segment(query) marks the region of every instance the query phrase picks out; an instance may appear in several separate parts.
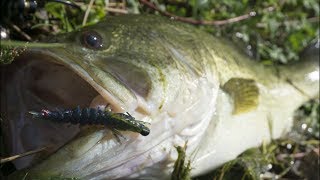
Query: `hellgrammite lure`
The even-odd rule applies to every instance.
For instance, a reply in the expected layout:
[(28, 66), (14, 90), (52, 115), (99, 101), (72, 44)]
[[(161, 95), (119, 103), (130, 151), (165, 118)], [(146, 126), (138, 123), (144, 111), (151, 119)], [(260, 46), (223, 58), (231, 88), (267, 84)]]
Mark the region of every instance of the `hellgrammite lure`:
[(46, 120), (50, 120), (55, 122), (64, 123), (78, 124), (83, 125), (103, 125), (111, 130), (118, 140), (118, 135), (122, 136), (118, 130), (125, 131), (130, 131), (139, 133), (144, 136), (147, 136), (150, 132), (149, 128), (145, 126), (146, 122), (141, 121), (137, 120), (133, 117), (127, 112), (126, 114), (122, 113), (114, 113), (111, 111), (92, 108), (85, 108), (81, 109), (79, 106), (76, 108), (71, 110), (67, 110), (59, 111), (61, 110), (53, 111), (44, 109), (39, 112), (30, 111), (29, 113), (33, 115), (33, 118)]

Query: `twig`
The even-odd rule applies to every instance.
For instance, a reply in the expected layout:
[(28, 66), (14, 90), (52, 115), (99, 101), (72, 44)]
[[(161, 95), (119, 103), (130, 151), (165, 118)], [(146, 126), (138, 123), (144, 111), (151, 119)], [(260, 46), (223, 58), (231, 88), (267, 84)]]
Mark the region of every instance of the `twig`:
[[(139, 2), (153, 10), (157, 11), (161, 14), (168, 17), (172, 18), (172, 19), (188, 23), (196, 25), (222, 25), (236, 22), (244, 20), (254, 16), (256, 16), (257, 13), (254, 11), (252, 11), (246, 14), (232, 18), (224, 20), (209, 21), (203, 20), (196, 20), (191, 18), (181, 17), (170, 13), (166, 11), (163, 11), (157, 7), (151, 2), (147, 0), (139, 0)], [(267, 8), (267, 9), (269, 12), (274, 10), (274, 8), (272, 7)]]
[(29, 35), (24, 32), (17, 26), (11, 23), (10, 22), (10, 26), (16, 31), (23, 37), (28, 41), (32, 41), (32, 39)]
[(312, 23), (318, 22), (318, 24), (320, 19), (319, 16), (314, 17), (308, 18), (308, 21)]
[(128, 14), (128, 11), (123, 9), (112, 8), (110, 7), (106, 7), (105, 10), (109, 12), (117, 13), (124, 14)]
[(1, 159), (0, 160), (0, 164), (7, 162), (12, 161), (19, 158), (30, 155), (37, 153), (46, 149), (46, 147), (45, 147), (35, 150), (24, 153), (17, 155), (16, 155), (9, 157)]
[(123, 2), (115, 2), (117, 3), (112, 2), (108, 2), (107, 6), (110, 7), (120, 7), (118, 6), (123, 7), (125, 7), (125, 1)]
[(84, 26), (86, 24), (90, 11), (95, 0), (90, 0), (89, 4), (86, 10), (82, 25)]
[[(121, 9), (115, 5), (119, 5), (121, 7), (125, 8), (125, 4), (121, 3), (106, 3), (105, 7), (104, 9), (109, 12), (124, 14), (128, 14), (128, 11), (125, 9)], [(85, 5), (84, 3), (80, 2), (75, 2), (76, 5), (81, 6)], [(92, 5), (91, 8), (91, 9), (93, 9), (98, 7), (96, 5)]]
[[(288, 157), (294, 158), (296, 159), (300, 159), (304, 157), (309, 153), (307, 152), (298, 152), (300, 153), (290, 154), (291, 155), (285, 154), (279, 154), (277, 157), (278, 160), (283, 160)], [(311, 151), (315, 152), (319, 157), (319, 148), (316, 148)]]

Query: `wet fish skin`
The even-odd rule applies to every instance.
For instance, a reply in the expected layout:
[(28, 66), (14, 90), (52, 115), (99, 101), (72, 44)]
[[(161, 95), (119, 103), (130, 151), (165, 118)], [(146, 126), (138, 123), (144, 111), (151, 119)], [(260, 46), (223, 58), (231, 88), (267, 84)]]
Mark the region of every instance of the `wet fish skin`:
[[(177, 156), (174, 147), (188, 142), (186, 155), (192, 158), (192, 174), (197, 175), (210, 170), (232, 159), (245, 150), (258, 145), (273, 138), (278, 138), (291, 129), (293, 111), (310, 98), (319, 96), (319, 60), (301, 61), (307, 65), (295, 65), (283, 67), (267, 67), (251, 60), (239, 51), (229, 42), (214, 37), (191, 26), (156, 16), (131, 16), (108, 17), (105, 21), (78, 31), (53, 38), (51, 42), (65, 43), (67, 48), (43, 49), (32, 51), (51, 57), (57, 62), (71, 69), (92, 86), (106, 99), (120, 111), (127, 111), (135, 117), (151, 123), (149, 136), (144, 137), (125, 133), (129, 140), (121, 144), (115, 144), (112, 138), (101, 141), (106, 134), (104, 130), (89, 131), (67, 144), (47, 159), (31, 168), (14, 175), (20, 176), (27, 172), (29, 177), (76, 177), (86, 179), (103, 179), (150, 177), (155, 179), (169, 177), (174, 161)], [(104, 39), (102, 49), (96, 50), (84, 47), (81, 41), (84, 32), (96, 32)], [(233, 88), (222, 89), (227, 82), (240, 83), (231, 87), (248, 87), (247, 91)], [(241, 101), (235, 106), (237, 99), (252, 100), (245, 104)], [(241, 111), (235, 111), (236, 106), (241, 107)]]

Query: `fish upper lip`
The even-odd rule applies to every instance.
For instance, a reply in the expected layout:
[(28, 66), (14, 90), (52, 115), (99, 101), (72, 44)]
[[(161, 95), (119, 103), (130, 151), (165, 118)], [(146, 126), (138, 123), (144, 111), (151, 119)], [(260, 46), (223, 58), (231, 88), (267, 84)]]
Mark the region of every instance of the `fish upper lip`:
[[(97, 82), (94, 79), (85, 69), (76, 63), (74, 63), (72, 59), (63, 55), (58, 54), (56, 53), (59, 53), (54, 50), (45, 50), (42, 49), (38, 50), (33, 50), (34, 52), (43, 54), (51, 57), (55, 63), (61, 64), (65, 66), (76, 73), (79, 77), (83, 79), (89, 84), (103, 97), (106, 102), (111, 105), (114, 111), (119, 112), (131, 112), (135, 111), (138, 107), (138, 101), (137, 97), (133, 98), (127, 98), (125, 102), (118, 97), (114, 95), (111, 94), (108, 90), (103, 87)], [(125, 85), (122, 86), (126, 87)]]

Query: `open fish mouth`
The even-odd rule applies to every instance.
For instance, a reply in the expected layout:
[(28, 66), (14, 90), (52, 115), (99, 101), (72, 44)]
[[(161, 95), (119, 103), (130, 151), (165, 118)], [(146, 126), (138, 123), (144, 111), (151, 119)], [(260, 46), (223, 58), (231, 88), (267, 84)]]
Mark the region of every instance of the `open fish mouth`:
[[(82, 68), (76, 64), (66, 60), (65, 57), (60, 56), (50, 51), (36, 50), (23, 55), (17, 59), (11, 67), (6, 68), (4, 72), (5, 76), (6, 88), (2, 93), (2, 99), (6, 100), (7, 105), (1, 107), (1, 114), (4, 114), (4, 119), (9, 119), (4, 123), (4, 127), (10, 127), (4, 130), (5, 138), (5, 143), (11, 155), (20, 154), (29, 151), (45, 147), (45, 151), (15, 160), (14, 163), (17, 169), (29, 168), (40, 163), (56, 152), (67, 144), (73, 141), (77, 141), (78, 137), (87, 140), (86, 145), (81, 144), (80, 148), (74, 151), (74, 156), (80, 155), (88, 151), (99, 143), (104, 142), (109, 146), (104, 149), (113, 149), (126, 143), (132, 142), (140, 134), (132, 132), (123, 132), (123, 138), (120, 144), (112, 134), (111, 131), (103, 126), (83, 126), (59, 123), (32, 118), (28, 113), (30, 111), (40, 111), (44, 109), (57, 111), (61, 111), (73, 109), (78, 106), (82, 108), (109, 108), (113, 112), (122, 113), (129, 112), (140, 120), (146, 117), (147, 110), (136, 112), (137, 106), (137, 100), (133, 92), (130, 91), (131, 96), (125, 101), (103, 87)], [(118, 86), (126, 86), (120, 83), (116, 88), (122, 90)], [(74, 144), (80, 143), (76, 142)]]
[[(109, 105), (113, 111), (122, 112), (136, 109), (137, 105), (137, 100), (135, 95), (132, 91), (127, 88), (125, 84), (118, 80), (113, 77), (112, 78), (105, 76), (96, 78), (98, 76), (102, 76), (102, 74), (97, 74), (88, 72), (90, 70), (94, 72), (99, 70), (94, 66), (90, 65), (88, 66), (95, 69), (85, 68), (74, 62), (71, 58), (69, 61), (70, 56), (64, 57), (66, 56), (58, 55), (57, 56), (58, 52), (47, 51), (45, 52), (41, 51), (35, 54), (38, 56), (47, 56), (48, 62), (57, 63), (56, 65), (61, 65), (64, 71), (70, 73), (70, 77), (74, 77), (78, 81), (84, 81), (90, 86), (95, 89), (98, 94), (93, 102), (93, 107), (97, 103), (103, 103), (100, 105)], [(113, 94), (117, 91), (112, 89), (116, 89), (119, 91), (124, 90), (129, 91), (126, 93), (130, 94), (130, 97), (117, 97), (118, 94), (121, 95), (121, 92), (117, 92), (117, 94)], [(114, 80), (111, 85), (109, 84), (103, 84), (102, 79), (106, 79), (109, 78)], [(70, 86), (72, 86), (72, 80), (74, 79), (70, 79)], [(112, 75), (109, 72), (108, 75)], [(57, 80), (60, 81), (59, 77)]]

